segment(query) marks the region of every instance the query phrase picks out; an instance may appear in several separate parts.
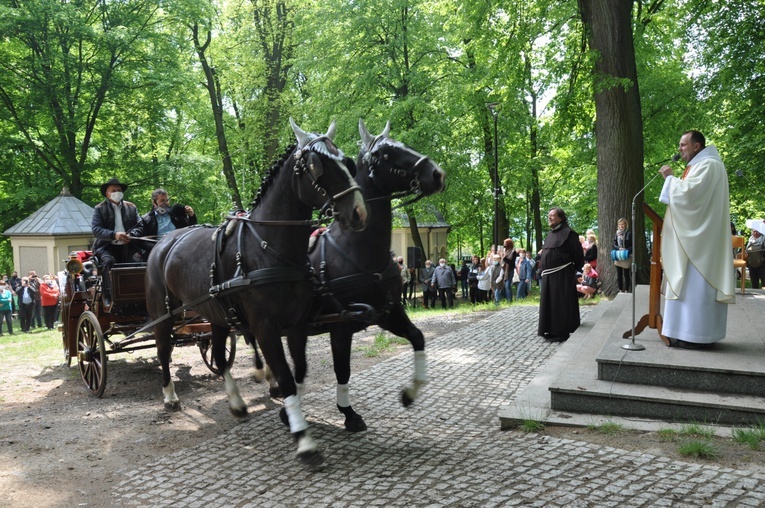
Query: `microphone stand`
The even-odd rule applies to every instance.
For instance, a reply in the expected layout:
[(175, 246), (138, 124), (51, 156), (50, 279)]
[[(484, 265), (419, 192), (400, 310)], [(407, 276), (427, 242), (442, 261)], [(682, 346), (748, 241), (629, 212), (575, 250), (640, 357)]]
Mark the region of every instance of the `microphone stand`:
[[(627, 350), (638, 351), (645, 350), (645, 346), (635, 343), (636, 294), (636, 265), (634, 251), (634, 234), (633, 237), (633, 253), (631, 267), (632, 310), (632, 315), (631, 342), (623, 345), (622, 348)], [(633, 232), (636, 224), (636, 201), (638, 197), (661, 173), (657, 173), (634, 197), (632, 201), (632, 218)]]

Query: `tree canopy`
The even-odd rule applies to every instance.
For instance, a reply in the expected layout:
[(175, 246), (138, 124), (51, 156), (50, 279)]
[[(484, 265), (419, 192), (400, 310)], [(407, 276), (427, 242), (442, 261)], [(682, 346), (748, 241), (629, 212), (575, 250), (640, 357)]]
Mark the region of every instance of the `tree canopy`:
[[(152, 188), (164, 186), (177, 201), (192, 204), (203, 222), (217, 223), (232, 206), (246, 206), (273, 159), (294, 139), (287, 121), (291, 116), (305, 129), (323, 132), (333, 119), (338, 121), (337, 143), (349, 156), (357, 153), (359, 117), (375, 132), (391, 121), (393, 136), (435, 160), (447, 171), (447, 190), (406, 210), (414, 217), (435, 205), (453, 227), (449, 249), (455, 254), (485, 253), (492, 241), (497, 178), (500, 235), (536, 251), (544, 235), (546, 209), (562, 205), (576, 230), (596, 229), (604, 246), (610, 243), (618, 216), (629, 212), (629, 200), (676, 150), (681, 133), (691, 128), (700, 130), (719, 148), (729, 172), (733, 219), (741, 229), (746, 218), (763, 217), (764, 199), (756, 184), (765, 154), (761, 122), (765, 84), (765, 0), (640, 0), (625, 3), (605, 0), (486, 2), (435, 0), (349, 1), (231, 0), (128, 0), (121, 2), (30, 0), (0, 0), (0, 227), (4, 231), (57, 195), (63, 187), (93, 206), (99, 200), (98, 185), (114, 175), (131, 184), (128, 195), (145, 213)], [(8, 238), (0, 240), (0, 270), (13, 269)], [(659, 211), (658, 188), (648, 187), (644, 199)], [(494, 118), (487, 104), (495, 104), (497, 133), (495, 146)]]

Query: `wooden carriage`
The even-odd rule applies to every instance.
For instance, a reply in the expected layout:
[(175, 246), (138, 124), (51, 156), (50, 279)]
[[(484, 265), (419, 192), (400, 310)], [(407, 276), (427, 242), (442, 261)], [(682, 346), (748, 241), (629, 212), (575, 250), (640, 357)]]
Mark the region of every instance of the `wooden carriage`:
[[(67, 278), (62, 293), (61, 313), (63, 342), (65, 361), (69, 364), (76, 358), (82, 378), (90, 394), (101, 398), (104, 392), (107, 378), (107, 360), (109, 355), (156, 347), (145, 304), (145, 285), (146, 267), (145, 263), (116, 264), (110, 272), (112, 280), (112, 306), (107, 309), (104, 305), (102, 297), (103, 280), (97, 269), (95, 262), (88, 253), (77, 253), (66, 265)], [(174, 346), (196, 345), (199, 349), (204, 362), (212, 372), (220, 375), (221, 371), (215, 364), (212, 354), (210, 325), (191, 309), (178, 309), (173, 312), (175, 321), (173, 332)], [(232, 332), (227, 342), (226, 355), (228, 366), (232, 366), (235, 358), (236, 334)]]

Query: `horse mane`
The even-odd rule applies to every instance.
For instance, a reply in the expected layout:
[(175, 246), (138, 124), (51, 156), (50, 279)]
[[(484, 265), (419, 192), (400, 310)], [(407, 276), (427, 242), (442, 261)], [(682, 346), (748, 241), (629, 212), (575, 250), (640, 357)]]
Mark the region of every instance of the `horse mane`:
[(276, 162), (274, 162), (266, 174), (262, 178), (260, 188), (250, 204), (250, 208), (251, 210), (257, 207), (262, 201), (267, 191), (270, 187), (280, 169), (284, 166), (291, 155), (294, 151), (297, 145), (292, 143), (284, 152)]

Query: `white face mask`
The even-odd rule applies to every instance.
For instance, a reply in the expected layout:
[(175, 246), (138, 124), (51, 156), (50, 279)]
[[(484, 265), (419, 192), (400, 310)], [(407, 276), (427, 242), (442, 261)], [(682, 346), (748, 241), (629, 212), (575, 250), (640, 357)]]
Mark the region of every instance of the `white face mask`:
[(440, 263), (440, 264), (441, 267), (445, 267), (446, 265), (446, 263)]
[(494, 266), (495, 265), (499, 265), (500, 262), (498, 260), (494, 260), (496, 261), (493, 261)]
[(124, 195), (123, 192), (118, 191), (110, 193), (110, 198), (112, 202), (118, 203), (122, 201)]

